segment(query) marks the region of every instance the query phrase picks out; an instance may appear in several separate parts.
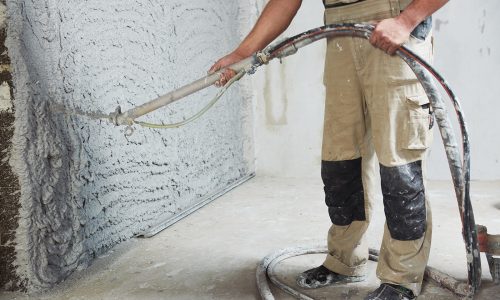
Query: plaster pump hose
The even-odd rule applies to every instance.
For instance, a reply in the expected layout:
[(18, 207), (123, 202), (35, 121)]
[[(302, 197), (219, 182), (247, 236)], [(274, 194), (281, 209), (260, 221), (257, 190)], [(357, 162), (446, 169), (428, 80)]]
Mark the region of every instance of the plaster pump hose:
[[(422, 85), (429, 99), (434, 112), (443, 142), (453, 180), (463, 228), (462, 232), (467, 252), (468, 278), (468, 283), (465, 288), (457, 281), (446, 275), (440, 276), (436, 272), (432, 273), (427, 270), (428, 275), (456, 293), (465, 296), (472, 297), (479, 288), (481, 281), (480, 253), (478, 248), (477, 233), (470, 197), (470, 151), (469, 136), (461, 107), (458, 99), (445, 80), (434, 68), (408, 48), (403, 46), (395, 53), (409, 65)], [(275, 58), (282, 58), (296, 53), (299, 49), (323, 38), (350, 37), (369, 38), (374, 27), (367, 24), (333, 24), (310, 30), (271, 46), (264, 51), (266, 59), (265, 63)], [(461, 154), (449, 119), (446, 111), (446, 107), (434, 83), (434, 78), (443, 87), (452, 102), (457, 115), (462, 137), (462, 145), (463, 157)], [(257, 274), (257, 282), (262, 283), (261, 275)], [(264, 264), (260, 264), (259, 271), (263, 268)], [(264, 295), (263, 299), (273, 299)], [(269, 264), (266, 269), (269, 273)], [(263, 291), (267, 293), (265, 287)]]

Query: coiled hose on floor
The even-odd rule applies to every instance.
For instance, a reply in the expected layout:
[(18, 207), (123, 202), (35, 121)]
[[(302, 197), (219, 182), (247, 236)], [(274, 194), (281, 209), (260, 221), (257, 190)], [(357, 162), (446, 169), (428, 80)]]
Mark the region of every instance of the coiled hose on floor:
[[(470, 150), (469, 137), (463, 113), (458, 99), (445, 80), (434, 68), (408, 48), (403, 45), (395, 54), (407, 63), (423, 86), (433, 108), (445, 149), (453, 181), (463, 228), (462, 232), (467, 253), (468, 283), (462, 283), (447, 275), (429, 267), (426, 270), (426, 275), (456, 294), (472, 298), (479, 287), (481, 282), (481, 274), (480, 253), (478, 248), (477, 233), (470, 196)], [(298, 49), (324, 38), (349, 37), (369, 38), (374, 27), (366, 24), (333, 24), (310, 30), (271, 46), (256, 56), (263, 64), (275, 58), (282, 58), (296, 53)], [(258, 267), (256, 277), (259, 290), (263, 299), (274, 299), (267, 283), (266, 276), (281, 289), (299, 299), (312, 299), (307, 296), (296, 291), (279, 281), (274, 274), (274, 267), (281, 261), (287, 258), (300, 255), (315, 253), (328, 253), (324, 247), (296, 247), (278, 251), (266, 257)], [(462, 156), (447, 113), (445, 104), (435, 84), (434, 79), (441, 85), (449, 97), (457, 115), (462, 137)], [(370, 248), (370, 259), (378, 260), (378, 252)]]

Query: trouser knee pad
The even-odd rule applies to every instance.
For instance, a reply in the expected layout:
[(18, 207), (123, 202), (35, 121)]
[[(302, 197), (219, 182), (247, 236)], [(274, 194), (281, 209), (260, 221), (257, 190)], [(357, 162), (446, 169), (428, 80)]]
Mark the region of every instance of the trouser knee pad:
[(330, 218), (333, 224), (343, 226), (351, 224), (354, 221), (362, 221), (366, 220), (364, 202), (364, 193), (361, 174), (361, 158), (353, 160), (337, 161), (322, 161), (321, 175), (324, 184), (325, 198), (326, 205), (328, 206)]
[(384, 207), (386, 218), (387, 226), (392, 238), (403, 241), (416, 240), (424, 236), (426, 228), (426, 217), (425, 194), (422, 172), (422, 161), (417, 161), (402, 166), (390, 167), (380, 166)]

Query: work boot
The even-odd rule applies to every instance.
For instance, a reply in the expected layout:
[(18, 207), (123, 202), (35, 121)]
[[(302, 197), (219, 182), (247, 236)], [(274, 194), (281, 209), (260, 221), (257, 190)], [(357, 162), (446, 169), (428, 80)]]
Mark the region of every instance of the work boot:
[(367, 295), (363, 300), (411, 300), (416, 298), (412, 291), (404, 287), (392, 284), (382, 283), (379, 288), (372, 292)]
[(341, 284), (355, 282), (363, 281), (365, 278), (365, 276), (352, 276), (342, 275), (332, 271), (331, 271), (322, 265), (321, 266), (308, 270), (302, 273), (298, 276), (296, 281), (299, 286), (303, 288), (309, 289), (313, 289), (335, 284)]

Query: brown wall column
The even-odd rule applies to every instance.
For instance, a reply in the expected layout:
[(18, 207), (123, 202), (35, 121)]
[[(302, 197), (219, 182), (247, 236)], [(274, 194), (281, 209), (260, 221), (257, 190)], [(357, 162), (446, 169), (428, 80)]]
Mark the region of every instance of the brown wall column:
[[(22, 288), (19, 279), (16, 275), (14, 266), (15, 254), (15, 232), (18, 225), (20, 202), (20, 189), (18, 179), (12, 171), (9, 162), (14, 128), (13, 124), (15, 119), (14, 115), (12, 78), (10, 70), (10, 60), (5, 46), (6, 32), (6, 22), (4, 13), (0, 13), (0, 122), (0, 229), (0, 290), (14, 290)], [(0, 10), (5, 12), (5, 0), (0, 0)]]

